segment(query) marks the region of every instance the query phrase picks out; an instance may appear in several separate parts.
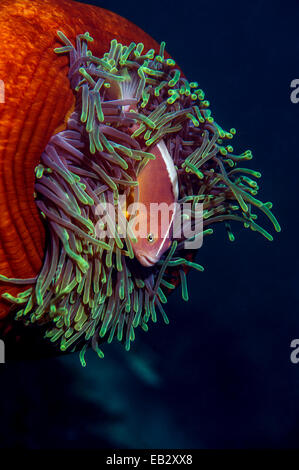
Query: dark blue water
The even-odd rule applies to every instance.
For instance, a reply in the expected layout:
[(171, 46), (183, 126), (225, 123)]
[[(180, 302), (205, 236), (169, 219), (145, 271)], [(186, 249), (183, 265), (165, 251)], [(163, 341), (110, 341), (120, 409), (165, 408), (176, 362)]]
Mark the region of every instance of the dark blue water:
[(131, 352), (127, 354), (119, 344), (104, 347), (106, 358), (99, 361), (92, 352), (87, 353), (88, 366), (83, 370), (76, 355), (45, 360), (25, 361), (7, 365), (1, 371), (0, 406), (2, 447), (50, 448), (123, 447), (194, 448), (299, 447), (299, 365), (290, 361), (290, 341), (299, 337), (298, 280), (298, 250), (299, 106), (290, 102), (290, 82), (299, 76), (299, 2), (261, 1), (241, 2), (199, 1), (180, 4), (112, 1), (89, 2), (109, 9), (128, 18), (152, 35), (157, 41), (166, 40), (168, 51), (182, 68), (189, 80), (197, 80), (209, 99), (214, 117), (224, 128), (237, 127), (234, 149), (240, 152), (251, 147), (255, 157), (250, 166), (262, 172), (260, 199), (274, 202), (274, 211), (283, 229), (271, 243), (256, 233), (235, 225), (236, 242), (228, 242), (224, 227), (218, 226), (214, 235), (205, 241), (196, 260), (205, 266), (205, 273), (189, 273), (189, 288), (191, 300), (184, 304), (178, 291), (170, 297), (167, 309), (171, 325), (153, 325), (147, 334), (140, 331)]

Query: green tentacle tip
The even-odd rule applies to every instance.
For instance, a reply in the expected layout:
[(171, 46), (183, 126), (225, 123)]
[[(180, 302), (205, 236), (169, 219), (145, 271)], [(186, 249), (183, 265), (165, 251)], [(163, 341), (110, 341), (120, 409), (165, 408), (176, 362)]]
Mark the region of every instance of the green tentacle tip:
[(167, 59), (166, 62), (167, 65), (169, 66), (173, 66), (177, 63), (172, 59)]
[(45, 167), (41, 164), (40, 164), (35, 167), (35, 175), (37, 179), (43, 178), (42, 177), (45, 170)]
[(226, 228), (229, 240), (230, 241), (232, 242), (235, 241), (235, 238), (233, 233), (231, 229), (231, 227), (229, 223), (225, 223), (225, 228)]
[(279, 223), (275, 217), (273, 215), (273, 221), (274, 227), (276, 231), (277, 232), (281, 232), (281, 227)]
[(79, 33), (78, 38), (88, 41), (86, 42), (92, 42), (94, 39), (91, 37), (89, 32), (85, 32), (84, 34), (80, 34)]
[(97, 354), (100, 359), (103, 359), (104, 358), (104, 354), (102, 350), (96, 345), (96, 348), (95, 349)]
[(187, 283), (186, 275), (184, 271), (182, 270), (179, 271), (180, 274), (182, 290), (182, 297), (184, 301), (188, 301), (189, 299)]
[(203, 266), (198, 264), (194, 262), (188, 261), (186, 261), (185, 264), (190, 267), (198, 271), (202, 272), (204, 271), (204, 267)]
[(58, 30), (57, 33), (58, 36), (65, 44), (70, 45), (73, 47), (72, 44), (62, 31)]
[(65, 47), (54, 48), (54, 52), (58, 54), (61, 53), (69, 52), (74, 48), (71, 46), (63, 46)]
[(13, 303), (19, 304), (27, 302), (27, 299), (24, 299), (20, 297), (15, 297), (12, 295), (6, 292), (7, 293), (3, 293), (2, 296), (3, 298)]
[(86, 363), (85, 357), (87, 346), (86, 344), (79, 353), (79, 357), (81, 365), (83, 366), (81, 367), (86, 367), (87, 364)]

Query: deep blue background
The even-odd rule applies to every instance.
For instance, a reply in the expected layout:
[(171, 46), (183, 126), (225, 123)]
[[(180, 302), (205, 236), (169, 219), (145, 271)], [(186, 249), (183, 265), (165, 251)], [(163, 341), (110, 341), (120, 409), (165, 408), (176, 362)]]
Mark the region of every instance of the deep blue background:
[(1, 367), (0, 407), (2, 447), (101, 447), (190, 448), (299, 447), (299, 366), (290, 362), (290, 341), (299, 337), (297, 216), (299, 163), (298, 135), (299, 106), (290, 102), (290, 81), (299, 77), (299, 4), (294, 1), (257, 1), (245, 2), (199, 1), (186, 3), (118, 1), (88, 1), (109, 9), (131, 20), (159, 41), (165, 40), (169, 51), (190, 80), (197, 80), (209, 99), (214, 117), (224, 128), (236, 127), (238, 131), (233, 143), (236, 150), (253, 149), (255, 157), (250, 166), (262, 172), (260, 199), (274, 202), (274, 211), (283, 227), (272, 244), (256, 233), (235, 225), (236, 242), (230, 243), (222, 226), (217, 227), (215, 235), (206, 240), (196, 259), (205, 266), (205, 273), (192, 272), (189, 277), (190, 303), (184, 304), (178, 291), (170, 297), (167, 309), (171, 322), (169, 326), (153, 324), (147, 334), (140, 331), (130, 354), (117, 344), (104, 347), (105, 359), (101, 361), (90, 351), (87, 356), (88, 366), (83, 370), (76, 355), (44, 360), (18, 362)]

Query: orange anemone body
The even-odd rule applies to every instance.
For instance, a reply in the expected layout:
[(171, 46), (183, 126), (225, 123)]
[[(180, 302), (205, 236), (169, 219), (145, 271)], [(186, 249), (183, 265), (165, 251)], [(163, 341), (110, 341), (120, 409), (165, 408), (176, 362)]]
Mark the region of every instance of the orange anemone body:
[[(35, 204), (34, 195), (35, 168), (46, 145), (52, 135), (62, 128), (74, 104), (75, 99), (67, 77), (69, 61), (67, 56), (54, 54), (53, 49), (61, 46), (57, 36), (57, 30), (62, 30), (73, 43), (77, 35), (86, 31), (94, 38), (93, 53), (100, 57), (109, 49), (111, 39), (115, 38), (124, 44), (132, 42), (143, 42), (146, 48), (158, 50), (158, 44), (148, 35), (129, 21), (107, 10), (69, 0), (3, 0), (0, 6), (0, 78), (4, 84), (5, 102), (0, 105), (0, 273), (8, 277), (17, 278), (30, 278), (36, 276), (40, 270), (43, 258), (45, 237), (44, 228)], [(0, 295), (4, 292), (9, 292), (14, 295), (25, 288), (2, 284), (0, 288)], [(10, 306), (0, 299), (0, 319), (7, 315)]]

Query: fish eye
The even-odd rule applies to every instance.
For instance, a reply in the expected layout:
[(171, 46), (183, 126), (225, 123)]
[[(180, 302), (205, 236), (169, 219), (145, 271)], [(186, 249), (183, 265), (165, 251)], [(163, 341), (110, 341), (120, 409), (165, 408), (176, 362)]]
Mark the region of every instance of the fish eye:
[(154, 235), (151, 233), (150, 232), (147, 236), (147, 240), (151, 243), (153, 243), (155, 239), (154, 240)]

